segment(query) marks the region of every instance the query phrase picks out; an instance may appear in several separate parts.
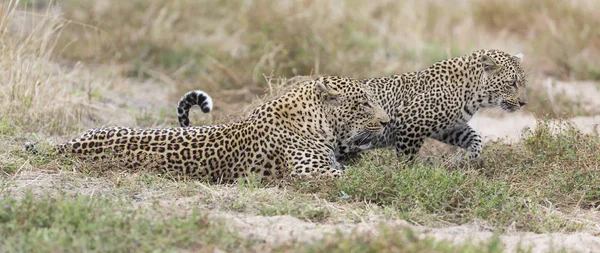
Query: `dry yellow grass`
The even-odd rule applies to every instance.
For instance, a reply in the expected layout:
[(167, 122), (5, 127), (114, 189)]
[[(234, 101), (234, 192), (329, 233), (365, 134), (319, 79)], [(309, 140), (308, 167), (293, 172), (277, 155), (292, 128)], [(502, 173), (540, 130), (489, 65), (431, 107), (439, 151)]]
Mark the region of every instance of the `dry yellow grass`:
[[(3, 117), (2, 121), (6, 129), (16, 128), (20, 130), (32, 126), (27, 131), (46, 129), (51, 133), (62, 133), (86, 111), (91, 109), (83, 105), (87, 98), (79, 82), (83, 76), (77, 69), (62, 71), (59, 65), (49, 60), (60, 26), (64, 23), (59, 16), (50, 13), (48, 15), (32, 16), (16, 10), (16, 1), (9, 1), (0, 5), (1, 14), (0, 29), (0, 42), (2, 46), (0, 50), (0, 65), (2, 70), (0, 74), (0, 106)], [(80, 97), (73, 94), (77, 90), (82, 90)]]
[[(256, 95), (263, 94), (267, 84), (264, 75), (290, 78), (297, 75), (325, 74), (358, 77), (378, 76), (422, 69), (436, 61), (482, 48), (498, 48), (512, 53), (524, 52), (532, 76), (550, 76), (561, 79), (600, 79), (596, 58), (600, 57), (600, 18), (592, 12), (595, 0), (572, 1), (482, 1), (478, 0), (458, 1), (325, 1), (321, 0), (297, 1), (252, 0), (241, 3), (237, 1), (139, 0), (124, 2), (115, 0), (95, 1), (66, 0), (59, 2), (61, 17), (66, 24), (53, 50), (48, 52), (57, 59), (106, 65), (117, 66), (125, 76), (157, 80), (172, 88), (169, 99), (175, 100), (190, 89), (203, 89), (215, 95), (225, 105), (219, 109), (240, 113), (238, 107), (253, 100)], [(532, 101), (548, 100), (545, 96), (534, 93)], [(533, 106), (541, 116), (545, 111), (538, 106)], [(539, 86), (533, 77), (531, 86)]]
[(514, 0), (506, 1), (495, 0), (491, 1), (480, 1), (475, 5), (473, 14), (477, 22), (487, 29), (492, 32), (510, 34), (527, 46), (528, 53), (532, 55), (537, 72), (560, 78), (591, 79), (600, 80), (600, 64), (598, 60), (600, 56), (600, 19), (595, 10), (596, 6), (600, 3), (596, 0), (560, 1), (540, 1), (528, 0), (522, 1)]

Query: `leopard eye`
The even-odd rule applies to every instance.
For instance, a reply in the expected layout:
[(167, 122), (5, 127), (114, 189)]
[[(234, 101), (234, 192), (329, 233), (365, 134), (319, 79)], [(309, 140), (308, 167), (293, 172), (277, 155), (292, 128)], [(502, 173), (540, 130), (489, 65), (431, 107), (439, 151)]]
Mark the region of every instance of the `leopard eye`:
[(363, 106), (366, 108), (371, 108), (371, 104), (370, 106), (369, 102), (363, 102)]
[(510, 82), (510, 86), (517, 88), (517, 80), (513, 80), (511, 81)]

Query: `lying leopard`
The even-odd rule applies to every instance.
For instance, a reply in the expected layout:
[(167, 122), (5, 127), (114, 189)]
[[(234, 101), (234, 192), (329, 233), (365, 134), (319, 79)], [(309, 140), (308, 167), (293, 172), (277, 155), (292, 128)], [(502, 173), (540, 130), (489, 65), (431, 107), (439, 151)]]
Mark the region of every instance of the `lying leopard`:
[[(335, 159), (334, 151), (338, 142), (351, 142), (380, 134), (389, 118), (368, 92), (363, 85), (352, 79), (340, 77), (325, 77), (312, 80), (256, 108), (248, 118), (231, 124), (198, 127), (141, 129), (118, 127), (111, 127), (92, 129), (80, 137), (58, 146), (58, 153), (69, 153), (81, 158), (95, 160), (108, 158), (111, 154), (118, 156), (127, 167), (136, 168), (158, 169), (164, 171), (174, 172), (219, 182), (231, 182), (251, 174), (258, 174), (265, 179), (277, 179), (289, 176), (316, 176), (337, 177), (343, 174), (343, 169)], [(198, 98), (202, 93), (192, 92), (186, 99), (196, 99), (197, 105), (206, 102), (206, 98)], [(212, 107), (212, 103), (205, 105), (208, 112)]]
[(479, 109), (489, 107), (499, 107), (508, 112), (514, 112), (522, 108), (527, 102), (526, 86), (527, 76), (521, 65), (522, 55), (511, 55), (502, 51), (493, 49), (489, 50), (479, 50), (469, 54), (437, 62), (428, 68), (420, 71), (390, 76), (365, 79), (359, 81), (367, 86), (391, 118), (383, 133), (376, 138), (370, 139), (371, 143), (367, 145), (363, 142), (345, 142), (340, 139), (336, 156), (341, 163), (357, 159), (364, 150), (394, 146), (397, 154), (412, 162), (427, 137), (432, 138), (447, 144), (463, 148), (467, 151), (464, 157), (459, 157), (452, 162), (460, 163), (479, 158), (482, 151), (482, 137), (474, 130), (467, 123)]

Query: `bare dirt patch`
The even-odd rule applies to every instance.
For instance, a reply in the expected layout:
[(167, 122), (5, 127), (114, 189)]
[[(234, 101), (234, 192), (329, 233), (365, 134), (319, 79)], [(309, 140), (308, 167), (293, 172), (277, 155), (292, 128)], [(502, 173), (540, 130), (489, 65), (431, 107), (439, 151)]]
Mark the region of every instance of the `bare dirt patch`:
[[(484, 142), (493, 141), (500, 141), (504, 143), (513, 143), (519, 141), (524, 129), (534, 130), (536, 127), (536, 118), (531, 114), (521, 112), (517, 112), (500, 118), (481, 114), (477, 114), (469, 123), (469, 125), (479, 132), (484, 139)], [(595, 116), (580, 116), (568, 119), (560, 120), (552, 120), (550, 123), (558, 127), (567, 124), (572, 124), (584, 133), (600, 133), (599, 125), (600, 123), (600, 115)]]

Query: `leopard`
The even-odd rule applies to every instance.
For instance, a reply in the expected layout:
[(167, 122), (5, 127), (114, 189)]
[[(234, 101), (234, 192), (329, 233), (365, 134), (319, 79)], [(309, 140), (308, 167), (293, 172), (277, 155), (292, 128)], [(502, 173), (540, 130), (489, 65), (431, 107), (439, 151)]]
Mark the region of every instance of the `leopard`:
[[(338, 76), (327, 76), (314, 78), (279, 96), (265, 102), (252, 111), (249, 116), (231, 123), (192, 127), (138, 128), (110, 126), (90, 129), (79, 137), (58, 145), (57, 153), (75, 156), (84, 160), (98, 161), (116, 157), (127, 168), (140, 168), (184, 175), (221, 183), (235, 182), (241, 178), (257, 175), (262, 180), (274, 180), (290, 177), (310, 178), (319, 177), (338, 178), (344, 174), (346, 168), (335, 159), (336, 143), (345, 142), (353, 142), (378, 136), (390, 119), (381, 106), (375, 102), (374, 98), (367, 88), (355, 79)], [(203, 111), (208, 112), (212, 110), (212, 101), (208, 95), (201, 91), (194, 91), (185, 95), (183, 100), (202, 105)], [(188, 114), (190, 107), (188, 102), (181, 102), (181, 116)], [(344, 137), (344, 141), (337, 140)]]
[(427, 68), (421, 70), (387, 76), (359, 79), (360, 83), (366, 86), (391, 119), (381, 134), (374, 138), (350, 141), (340, 140), (337, 146), (336, 157), (341, 164), (353, 164), (368, 150), (383, 148), (394, 148), (398, 158), (412, 164), (426, 139), (430, 138), (452, 146), (459, 147), (462, 152), (449, 162), (453, 165), (464, 165), (470, 161), (477, 161), (480, 157), (483, 149), (482, 136), (467, 124), (481, 108), (499, 108), (509, 113), (518, 111), (528, 103), (527, 90), (528, 76), (522, 64), (524, 56), (520, 53), (513, 55), (497, 49), (480, 49), (470, 53), (437, 62)]
[[(528, 76), (522, 65), (523, 54), (512, 55), (497, 49), (482, 49), (471, 53), (440, 61), (423, 70), (381, 77), (359, 79), (359, 83), (366, 86), (391, 119), (380, 135), (357, 139), (339, 138), (335, 155), (338, 161), (346, 166), (356, 164), (366, 151), (374, 149), (394, 147), (399, 159), (412, 163), (427, 138), (432, 138), (443, 143), (464, 149), (467, 154), (455, 157), (451, 162), (452, 165), (462, 165), (469, 161), (478, 160), (483, 150), (482, 136), (467, 124), (481, 108), (499, 108), (510, 113), (520, 110), (528, 101), (527, 90)], [(186, 115), (180, 118), (180, 126), (189, 126), (189, 121)]]

